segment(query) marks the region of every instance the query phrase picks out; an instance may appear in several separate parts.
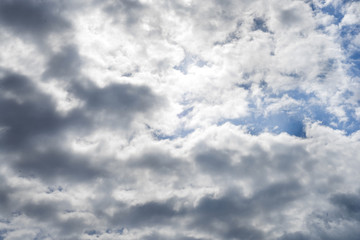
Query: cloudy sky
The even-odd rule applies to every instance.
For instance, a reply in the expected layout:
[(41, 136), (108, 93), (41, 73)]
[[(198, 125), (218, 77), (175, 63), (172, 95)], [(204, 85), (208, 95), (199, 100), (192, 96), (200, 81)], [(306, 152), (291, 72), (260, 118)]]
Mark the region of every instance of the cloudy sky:
[(359, 240), (360, 233), (360, 1), (342, 0), (59, 0), (0, 0), (0, 240), (74, 240), (79, 239), (172, 240)]

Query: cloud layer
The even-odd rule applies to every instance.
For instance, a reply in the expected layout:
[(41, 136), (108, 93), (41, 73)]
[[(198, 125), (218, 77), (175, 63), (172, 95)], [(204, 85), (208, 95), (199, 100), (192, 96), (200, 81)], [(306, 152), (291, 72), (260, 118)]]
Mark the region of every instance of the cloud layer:
[(0, 55), (0, 239), (8, 240), (25, 239), (145, 239), (215, 240), (219, 239), (276, 240), (358, 239), (360, 235), (360, 189), (358, 171), (360, 167), (360, 93), (359, 82), (360, 20), (360, 1), (261, 1), (201, 1), (185, 0), (161, 1), (139, 0), (75, 1), (5, 0), (0, 3), (0, 40), (2, 47)]

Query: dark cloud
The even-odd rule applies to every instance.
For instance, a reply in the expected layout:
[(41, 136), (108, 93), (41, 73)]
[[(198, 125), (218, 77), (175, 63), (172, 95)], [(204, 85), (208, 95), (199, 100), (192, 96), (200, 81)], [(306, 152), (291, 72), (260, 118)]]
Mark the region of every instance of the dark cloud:
[[(158, 104), (158, 99), (148, 87), (125, 84), (112, 84), (104, 88), (98, 88), (90, 82), (87, 88), (77, 85), (76, 96), (85, 101), (87, 105), (77, 108), (62, 116), (56, 109), (56, 104), (52, 97), (42, 92), (33, 81), (22, 75), (10, 73), (0, 80), (1, 87), (0, 106), (0, 111), (4, 113), (0, 117), (0, 125), (5, 129), (2, 133), (0, 140), (2, 149), (8, 151), (15, 151), (20, 158), (13, 162), (13, 166), (25, 176), (38, 176), (48, 181), (60, 178), (79, 181), (91, 180), (99, 176), (104, 176), (104, 172), (101, 167), (90, 164), (91, 157), (78, 155), (63, 146), (62, 140), (68, 132), (77, 133), (79, 137), (91, 131), (93, 127), (111, 127), (121, 128), (131, 123), (136, 114), (147, 112)], [(67, 62), (66, 56), (63, 60), (63, 55), (54, 57), (61, 62)], [(50, 68), (52, 74), (59, 74)], [(39, 147), (45, 150), (38, 151)], [(71, 50), (65, 48), (65, 52)]]
[(275, 144), (272, 146), (273, 152), (269, 153), (259, 145), (255, 144), (254, 143), (249, 154), (235, 154), (237, 151), (226, 149), (215, 149), (210, 147), (206, 147), (200, 151), (196, 148), (194, 149), (195, 155), (194, 159), (198, 168), (205, 173), (211, 175), (211, 177), (217, 181), (221, 179), (228, 180), (231, 178), (246, 179), (251, 179), (256, 186), (266, 184), (266, 183), (271, 175), (275, 174), (279, 176), (285, 176), (289, 178), (300, 169), (304, 169), (307, 171), (311, 171), (312, 165), (315, 165), (314, 161), (309, 157), (309, 153), (301, 145), (287, 146), (283, 144)]
[[(71, 208), (71, 204), (65, 200), (60, 201), (54, 200), (49, 200), (33, 201), (31, 200), (25, 204), (18, 209), (19, 213), (25, 215), (33, 221), (39, 222), (43, 227), (51, 228), (53, 230), (52, 234), (56, 234), (63, 237), (60, 239), (75, 239), (84, 232), (84, 230), (90, 226), (83, 217), (73, 216), (67, 216), (66, 214), (68, 210), (67, 209)], [(47, 235), (46, 232), (42, 232), (43, 235)]]
[(71, 89), (75, 96), (84, 101), (85, 105), (83, 109), (86, 113), (90, 114), (95, 121), (99, 121), (108, 122), (112, 127), (121, 126), (127, 126), (134, 118), (137, 114), (146, 113), (150, 116), (151, 114), (151, 110), (161, 107), (163, 99), (155, 95), (149, 87), (145, 86), (139, 86), (128, 84), (113, 83), (102, 88), (97, 87), (92, 83), (88, 82), (87, 84), (81, 84), (75, 83), (72, 89)]
[(218, 223), (224, 223), (228, 225), (236, 224), (239, 220), (244, 219), (249, 219), (253, 217), (255, 213), (256, 209), (250, 207), (252, 202), (237, 192), (233, 191), (219, 198), (215, 198), (211, 196), (206, 196), (201, 199), (196, 207), (193, 212), (195, 221), (193, 226), (204, 229), (208, 231), (212, 230), (212, 229), (216, 230), (215, 225)]
[(17, 35), (23, 37), (29, 37), (34, 40), (41, 42), (51, 33), (57, 33), (69, 29), (71, 26), (70, 22), (63, 18), (60, 13), (61, 9), (56, 7), (60, 5), (49, 1), (31, 0), (5, 0), (0, 2), (0, 24), (12, 30)]
[(11, 194), (17, 191), (8, 185), (7, 180), (2, 177), (0, 177), (1, 182), (0, 185), (0, 209), (1, 213), (6, 214), (6, 215), (10, 213), (11, 213), (11, 206), (13, 202), (12, 199)]
[(312, 239), (311, 237), (301, 232), (297, 232), (293, 233), (286, 233), (277, 240), (308, 240)]
[(201, 152), (199, 153), (195, 156), (195, 160), (198, 166), (204, 171), (210, 174), (225, 174), (232, 173), (234, 168), (232, 166), (230, 154), (226, 152), (219, 150), (211, 149), (211, 148), (206, 151)]
[(40, 221), (51, 221), (57, 218), (58, 218), (58, 214), (60, 209), (59, 204), (59, 202), (41, 202), (37, 203), (28, 203), (22, 207), (22, 212), (23, 212), (28, 216), (33, 219), (36, 219)]
[(250, 220), (254, 217), (256, 210), (252, 205), (251, 200), (235, 193), (230, 193), (220, 198), (206, 197), (202, 198), (198, 205), (192, 212), (192, 219), (194, 220), (189, 227), (196, 229), (200, 229), (205, 232), (208, 232), (222, 239), (263, 239), (263, 235), (262, 231), (251, 226)]
[(48, 149), (45, 151), (37, 151), (33, 150), (28, 152), (24, 151), (19, 160), (14, 161), (14, 168), (25, 176), (39, 176), (48, 182), (60, 179), (73, 182), (76, 181), (85, 181), (87, 182), (96, 178), (97, 177), (106, 177), (106, 172), (103, 167), (94, 165), (91, 161), (91, 157), (74, 153), (70, 150), (62, 149), (57, 149)]
[(44, 74), (44, 78), (52, 77), (66, 80), (70, 82), (71, 78), (78, 76), (81, 70), (82, 61), (80, 56), (76, 47), (70, 45), (64, 47), (57, 53), (51, 56), (47, 64), (47, 68)]
[[(251, 224), (251, 222), (263, 215), (270, 215), (275, 212), (281, 212), (285, 211), (291, 202), (298, 201), (301, 197), (303, 191), (298, 182), (294, 181), (271, 184), (249, 197), (245, 197), (236, 189), (230, 189), (222, 197), (206, 196), (202, 197), (196, 206), (177, 205), (177, 203), (182, 203), (182, 199), (170, 199), (165, 202), (149, 202), (132, 206), (127, 206), (123, 204), (118, 205), (119, 210), (113, 215), (108, 218), (113, 226), (123, 226), (130, 229), (135, 229), (156, 226), (156, 228), (167, 226), (172, 226), (173, 223), (186, 219), (190, 220), (186, 226), (186, 230), (192, 230), (200, 233), (203, 232), (222, 239), (266, 239), (264, 232)], [(148, 235), (146, 239), (162, 238), (162, 236), (157, 234)]]
[(172, 218), (180, 213), (174, 209), (173, 203), (170, 199), (169, 201), (163, 203), (159, 202), (149, 202), (133, 206), (127, 207), (123, 205), (119, 206), (120, 208), (111, 218), (110, 220), (113, 225), (118, 225), (128, 227), (139, 228), (139, 227), (168, 225), (171, 224)]
[[(87, 89), (77, 86), (77, 96), (89, 102), (84, 108), (76, 109), (65, 115), (61, 115), (57, 112), (54, 100), (37, 88), (35, 83), (23, 75), (9, 73), (1, 79), (0, 111), (4, 113), (0, 117), (0, 125), (5, 128), (0, 139), (3, 150), (16, 152), (16, 159), (9, 158), (8, 163), (23, 177), (38, 177), (49, 183), (60, 181), (73, 183), (80, 182), (88, 182), (99, 177), (105, 177), (107, 173), (100, 159), (96, 160), (103, 166), (93, 164), (92, 157), (76, 154), (62, 146), (63, 134), (70, 129), (75, 130), (84, 129), (91, 130), (92, 121), (97, 120), (97, 126), (107, 125), (109, 123), (103, 119), (94, 119), (92, 115), (86, 116), (87, 112), (94, 114), (104, 114), (111, 115), (127, 123), (131, 122), (135, 114), (149, 109), (156, 105), (153, 100), (158, 100), (147, 87), (139, 87), (128, 85), (114, 84), (104, 89), (97, 88), (93, 85)], [(70, 71), (73, 65), (70, 61), (74, 55), (78, 62), (76, 51), (74, 53), (72, 48), (65, 48), (62, 52), (52, 58), (49, 62), (48, 75), (60, 78), (69, 77), (77, 74), (77, 69)], [(9, 207), (10, 200), (8, 190), (4, 189), (1, 193), (1, 202), (3, 207)], [(26, 209), (29, 217), (35, 217), (36, 207), (28, 206)], [(67, 229), (75, 224), (64, 223), (62, 228)], [(58, 63), (65, 71), (55, 70)], [(45, 213), (50, 211), (39, 211)], [(80, 224), (79, 228), (84, 225)], [(39, 151), (39, 147), (43, 149)]]
[(303, 168), (308, 170), (312, 169), (308, 168), (312, 163), (309, 152), (302, 146), (301, 145), (297, 145), (291, 146), (285, 149), (283, 144), (277, 144), (273, 146), (272, 146), (274, 150), (274, 154), (272, 157), (270, 162), (274, 168), (278, 170), (283, 173), (289, 173), (297, 171), (298, 168)]
[(354, 194), (350, 193), (346, 194), (344, 193), (340, 193), (342, 194), (335, 194), (331, 196), (330, 201), (330, 202), (340, 210), (342, 217), (351, 219), (356, 220), (360, 222), (360, 194)]
[(79, 111), (98, 125), (110, 125), (112, 127), (123, 127), (129, 125), (138, 113), (144, 113), (151, 114), (151, 111), (162, 106), (164, 100), (154, 94), (152, 90), (148, 87), (143, 85), (137, 85), (117, 83), (112, 83), (104, 87), (97, 87), (91, 80), (81, 77), (81, 68), (83, 61), (76, 46), (69, 45), (63, 47), (61, 50), (50, 57), (47, 64), (47, 68), (43, 75), (46, 78), (52, 77), (65, 82), (69, 93), (76, 99), (83, 101), (84, 105)]
[(158, 151), (153, 150), (146, 153), (142, 153), (142, 155), (136, 159), (132, 159), (128, 161), (128, 166), (140, 170), (150, 170), (156, 175), (164, 176), (165, 175), (180, 176), (184, 174), (190, 168), (181, 159), (175, 158), (169, 154), (165, 153), (160, 150)]
[(252, 227), (247, 226), (245, 227), (238, 227), (230, 229), (224, 236), (226, 239), (230, 239), (249, 240), (258, 240), (265, 239), (265, 237), (264, 233), (260, 230)]
[(300, 200), (303, 195), (305, 194), (304, 190), (298, 181), (294, 180), (289, 180), (285, 182), (276, 183), (272, 184), (256, 193), (252, 199), (253, 204), (264, 211), (270, 212), (280, 208), (284, 209), (291, 202)]
[(211, 196), (207, 196), (201, 199), (199, 203), (195, 208), (189, 212), (194, 220), (191, 224), (191, 227), (202, 230), (212, 232), (221, 238), (230, 239), (266, 239), (263, 231), (250, 224), (251, 220), (263, 215), (269, 215), (273, 212), (285, 210), (291, 202), (298, 201), (303, 193), (302, 189), (298, 182), (293, 181), (272, 184), (255, 193), (252, 197), (244, 197), (239, 190), (231, 189), (223, 196), (219, 198), (215, 198)]
[(200, 238), (192, 237), (182, 236), (178, 236), (173, 239), (186, 240), (207, 240), (204, 238)]
[(2, 114), (0, 117), (0, 125), (6, 128), (5, 132), (0, 139), (2, 147), (6, 147), (6, 149), (23, 149), (28, 144), (34, 143), (35, 138), (52, 136), (60, 131), (66, 126), (77, 121), (76, 113), (65, 117), (59, 115), (56, 111), (56, 107), (54, 102), (50, 96), (37, 89), (35, 83), (23, 75), (15, 74), (9, 74), (0, 80), (0, 90), (1, 94), (0, 99), (0, 111), (7, 114)]
[(146, 240), (208, 240), (208, 239), (192, 237), (187, 236), (179, 235), (174, 236), (162, 235), (158, 233), (152, 233), (152, 234), (145, 236), (141, 239)]
[(0, 192), (0, 204), (1, 206), (6, 208), (6, 206), (7, 206), (9, 202), (8, 189), (7, 189), (3, 187), (1, 187)]
[(80, 92), (79, 93), (82, 98), (86, 100), (87, 108), (92, 111), (99, 111), (112, 112), (118, 115), (123, 116), (137, 112), (142, 112), (148, 110), (151, 106), (156, 105), (156, 98), (148, 87), (142, 86), (135, 86), (128, 84), (112, 84), (103, 88), (90, 88)]
[(117, 83), (112, 83), (104, 87), (97, 87), (91, 80), (81, 77), (82, 58), (80, 55), (76, 46), (69, 45), (64, 47), (57, 53), (50, 57), (47, 65), (47, 69), (44, 73), (43, 77), (54, 77), (67, 83), (68, 90), (74, 97), (83, 101), (85, 105), (80, 109), (88, 117), (104, 123), (109, 123), (116, 125), (128, 125), (138, 113), (149, 113), (162, 105), (164, 100), (154, 94), (152, 90), (148, 87), (143, 85), (137, 85)]
[(91, 225), (87, 223), (86, 219), (83, 217), (69, 217), (66, 219), (59, 219), (59, 220), (55, 222), (55, 228), (57, 228), (58, 229), (60, 234), (58, 235), (65, 237), (69, 237), (66, 239), (75, 239), (84, 232), (85, 229), (91, 226)]

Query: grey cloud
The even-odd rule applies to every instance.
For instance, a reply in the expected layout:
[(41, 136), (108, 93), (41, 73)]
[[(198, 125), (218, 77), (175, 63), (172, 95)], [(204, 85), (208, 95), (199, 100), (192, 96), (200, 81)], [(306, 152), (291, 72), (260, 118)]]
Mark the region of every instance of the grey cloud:
[(105, 3), (104, 11), (110, 15), (110, 16), (114, 17), (115, 21), (119, 21), (119, 17), (125, 17), (125, 24), (128, 28), (136, 24), (140, 21), (142, 14), (142, 12), (147, 8), (144, 4), (137, 0), (125, 0), (123, 1), (113, 1)]
[(153, 151), (142, 153), (141, 157), (134, 159), (128, 160), (128, 166), (139, 170), (145, 170), (143, 169), (151, 170), (154, 174), (162, 176), (166, 175), (170, 175), (174, 176), (175, 175), (180, 176), (184, 174), (190, 168), (181, 159), (175, 158), (170, 155), (159, 150), (160, 151), (151, 150)]
[(103, 88), (99, 88), (89, 82), (86, 86), (76, 83), (75, 83), (72, 90), (75, 96), (83, 100), (86, 104), (83, 110), (93, 114), (92, 117), (99, 120), (109, 121), (113, 126), (118, 124), (127, 126), (138, 113), (146, 113), (151, 114), (151, 111), (157, 107), (161, 107), (163, 99), (155, 95), (149, 87), (145, 86), (139, 86), (128, 84), (113, 83)]
[(352, 193), (338, 193), (336, 194), (332, 194), (328, 201), (334, 206), (325, 210), (315, 210), (306, 217), (306, 230), (290, 233), (284, 233), (278, 240), (301, 240), (305, 239), (324, 240), (331, 240), (346, 239), (353, 240), (358, 239), (360, 232), (359, 228), (360, 214), (360, 194)]
[(195, 160), (197, 167), (205, 173), (210, 174), (215, 179), (224, 178), (224, 179), (236, 177), (241, 179), (250, 178), (258, 185), (265, 184), (270, 174), (276, 174), (280, 176), (290, 177), (295, 173), (302, 169), (307, 171), (311, 171), (311, 166), (315, 163), (306, 150), (301, 145), (287, 146), (280, 144), (272, 146), (273, 152), (271, 153), (266, 151), (260, 146), (255, 144), (251, 148), (250, 154), (240, 154), (234, 150), (224, 149), (216, 149), (208, 147), (201, 151), (195, 150)]
[(254, 146), (254, 148), (251, 155), (237, 156), (241, 161), (234, 161), (232, 152), (226, 149), (218, 149), (208, 148), (200, 152), (196, 153), (195, 157), (195, 161), (198, 168), (205, 173), (211, 176), (216, 181), (222, 180), (226, 181), (228, 179), (233, 178), (237, 178), (241, 179), (246, 178), (251, 178), (258, 185), (266, 182), (268, 173), (267, 172), (268, 165), (271, 164), (269, 155), (259, 146)]
[(313, 239), (310, 236), (301, 232), (296, 232), (292, 233), (286, 233), (277, 240), (308, 240)]
[(0, 2), (0, 24), (12, 30), (16, 34), (22, 37), (29, 37), (41, 42), (51, 33), (61, 32), (70, 28), (71, 24), (65, 19), (61, 15), (56, 7), (58, 4), (49, 1), (27, 0), (5, 0)]
[(233, 171), (230, 154), (226, 152), (218, 150), (213, 149), (209, 149), (206, 151), (202, 151), (204, 152), (199, 153), (195, 156), (195, 160), (199, 167), (210, 174), (220, 174), (218, 173), (224, 174), (233, 172)]
[(283, 173), (287, 173), (296, 172), (299, 168), (308, 170), (306, 171), (311, 171), (311, 165), (314, 164), (314, 160), (310, 156), (309, 152), (301, 145), (295, 145), (286, 147), (282, 144), (277, 144), (272, 146), (272, 149), (274, 149), (273, 154), (269, 163), (273, 165), (271, 166)]
[(296, 10), (297, 9), (285, 9), (287, 10), (282, 10), (280, 13), (280, 19), (281, 23), (285, 25), (286, 26), (290, 26), (297, 23), (301, 21), (301, 17), (298, 14)]
[(135, 86), (128, 84), (112, 84), (104, 88), (92, 89), (86, 89), (85, 94), (81, 93), (82, 97), (87, 100), (87, 105), (88, 109), (92, 110), (96, 110), (113, 111), (121, 115), (126, 115), (123, 113), (128, 113), (139, 112), (144, 111), (150, 108), (151, 106), (156, 104), (156, 98), (148, 87), (142, 86)]
[(199, 203), (194, 210), (194, 216), (195, 222), (197, 227), (201, 227), (209, 230), (213, 227), (211, 226), (218, 221), (230, 224), (240, 219), (237, 218), (244, 218), (242, 219), (250, 218), (254, 215), (255, 209), (250, 207), (251, 202), (240, 194), (236, 192), (231, 192), (226, 195), (219, 198), (214, 198), (210, 196), (206, 196), (201, 199)]
[(42, 99), (40, 98), (44, 98), (44, 94), (43, 94), (35, 87), (35, 83), (25, 76), (17, 73), (8, 72), (4, 71), (4, 76), (1, 80), (1, 90), (4, 91), (3, 94), (4, 95), (8, 92), (10, 93), (12, 97), (11, 99), (21, 98), (20, 99), (21, 102), (28, 101), (38, 101)]
[[(266, 235), (262, 231), (246, 224), (246, 220), (256, 219), (267, 222), (273, 222), (278, 227), (287, 224), (283, 216), (287, 211), (307, 198), (309, 192), (318, 192), (327, 193), (337, 189), (333, 187), (325, 187), (320, 183), (319, 176), (315, 177), (313, 173), (319, 170), (317, 165), (321, 164), (321, 159), (315, 159), (302, 144), (284, 144), (274, 143), (269, 145), (272, 151), (265, 150), (260, 145), (254, 144), (251, 148), (250, 154), (240, 154), (236, 151), (225, 148), (216, 149), (209, 147), (201, 147), (197, 146), (194, 150), (194, 159), (199, 170), (211, 177), (215, 185), (220, 182), (227, 184), (234, 179), (243, 179), (252, 181), (254, 185), (252, 189), (256, 191), (249, 197), (244, 197), (240, 193), (230, 192), (219, 198), (209, 196), (202, 198), (196, 208), (187, 212), (193, 212), (191, 225), (203, 231), (213, 231), (218, 236), (228, 236), (229, 232), (237, 232), (236, 228), (245, 229), (250, 229), (252, 233), (255, 239)], [(335, 234), (335, 230), (331, 231), (318, 227), (309, 230), (310, 234), (303, 232), (286, 233), (278, 239), (338, 239), (342, 237), (353, 239), (357, 232), (351, 227), (346, 227), (345, 221), (352, 221), (352, 225), (356, 224), (359, 218), (357, 201), (359, 197), (355, 194), (336, 194), (331, 197), (330, 202), (338, 209), (329, 218), (324, 215), (318, 221), (314, 214), (308, 217), (309, 225), (324, 221), (325, 226), (327, 221), (339, 223), (339, 233)], [(312, 186), (299, 184), (298, 178), (306, 178), (313, 182)], [(323, 180), (330, 181), (342, 181), (340, 176), (329, 176)], [(269, 184), (269, 179), (275, 176), (285, 180), (275, 183)], [(239, 239), (246, 238), (239, 235)], [(232, 223), (238, 223), (234, 227)], [(207, 145), (203, 142), (202, 146)]]
[[(284, 212), (287, 208), (289, 203), (300, 200), (302, 189), (298, 182), (294, 181), (272, 184), (255, 193), (252, 197), (244, 197), (237, 189), (231, 189), (221, 197), (217, 198), (210, 196), (204, 196), (195, 207), (185, 206), (175, 209), (176, 202), (181, 201), (181, 199), (170, 199), (165, 202), (149, 202), (133, 206), (118, 205), (119, 210), (114, 215), (109, 217), (109, 220), (113, 226), (123, 226), (130, 229), (135, 229), (145, 227), (155, 227), (172, 226), (172, 224), (183, 219), (192, 219), (186, 226), (186, 229), (209, 234), (222, 239), (265, 239), (265, 233), (251, 224), (252, 220), (257, 219), (261, 216), (269, 214), (276, 211)], [(152, 239), (156, 236), (161, 240), (161, 235), (154, 234), (149, 236), (145, 239)]]
[(287, 182), (283, 182), (272, 184), (256, 193), (252, 199), (255, 205), (262, 209), (266, 211), (274, 211), (280, 208), (286, 208), (287, 204), (288, 204), (294, 201), (300, 200), (305, 194), (304, 190), (298, 181), (294, 180), (288, 180)]
[(268, 215), (272, 212), (281, 211), (279, 212), (285, 211), (289, 204), (289, 203), (300, 200), (303, 193), (303, 190), (297, 181), (289, 181), (272, 184), (255, 193), (252, 197), (244, 197), (241, 193), (234, 189), (228, 190), (230, 191), (220, 198), (214, 198), (210, 196), (202, 198), (200, 202), (192, 212), (194, 221), (191, 225), (192, 227), (206, 231), (214, 232), (222, 238), (239, 239), (265, 239), (265, 236), (261, 229), (258, 229), (250, 224), (251, 220), (263, 215)]
[(330, 210), (331, 211), (325, 212), (318, 212), (316, 211), (308, 216), (306, 220), (306, 226), (309, 238), (307, 239), (335, 240), (342, 239), (346, 239), (353, 240), (357, 239), (360, 233), (359, 226), (358, 222), (346, 221)]
[(178, 236), (174, 239), (185, 240), (207, 240), (203, 238), (188, 237), (184, 236), (179, 237), (181, 236)]
[(0, 206), (7, 208), (5, 207), (7, 206), (9, 202), (8, 189), (1, 187), (0, 190)]
[(139, 113), (146, 113), (150, 114), (152, 110), (161, 106), (164, 100), (154, 94), (148, 86), (117, 83), (113, 83), (101, 88), (95, 85), (92, 81), (81, 76), (81, 69), (83, 62), (82, 58), (78, 51), (77, 46), (69, 45), (63, 47), (61, 50), (50, 57), (47, 64), (47, 68), (43, 75), (44, 78), (54, 77), (59, 80), (67, 82), (67, 91), (75, 98), (82, 100), (85, 105), (81, 108), (77, 110), (87, 118), (91, 118), (98, 126), (99, 122), (104, 126), (109, 124), (113, 127), (114, 125), (121, 126), (127, 126), (134, 118)]
[(7, 180), (2, 177), (0, 177), (1, 182), (0, 185), (0, 210), (3, 214), (7, 214), (6, 215), (10, 213), (11, 206), (13, 203), (11, 195), (14, 191), (15, 193), (15, 189), (14, 189), (8, 185)]
[(265, 237), (264, 233), (260, 230), (253, 227), (245, 226), (247, 227), (237, 227), (230, 230), (224, 235), (225, 238), (230, 239), (249, 240), (258, 240), (265, 239)]
[[(24, 176), (39, 176), (44, 179), (55, 180), (59, 177), (80, 181), (93, 179), (98, 176), (104, 176), (104, 171), (98, 166), (93, 166), (87, 161), (88, 156), (80, 156), (62, 147), (61, 140), (69, 130), (80, 135), (92, 130), (93, 126), (107, 127), (112, 123), (121, 128), (131, 122), (137, 113), (147, 112), (158, 104), (158, 97), (154, 95), (148, 87), (140, 86), (133, 86), (129, 84), (113, 84), (104, 88), (98, 88), (93, 85), (87, 88), (77, 86), (77, 96), (86, 101), (85, 107), (72, 110), (66, 115), (61, 115), (57, 112), (55, 103), (51, 97), (37, 88), (33, 81), (22, 75), (9, 73), (1, 79), (0, 111), (6, 113), (0, 116), (0, 125), (6, 129), (2, 134), (0, 140), (3, 150), (10, 151), (18, 151), (20, 158), (12, 164), (17, 170), (21, 170)], [(39, 146), (46, 149), (45, 151), (34, 150)], [(111, 123), (105, 120), (111, 118)], [(86, 115), (90, 113), (98, 116)]]
[[(0, 122), (1, 126), (6, 128), (0, 139), (2, 151), (10, 152), (14, 151), (19, 158), (15, 161), (10, 159), (9, 163), (18, 170), (21, 170), (23, 175), (30, 176), (33, 174), (49, 180), (60, 176), (72, 178), (79, 180), (89, 179), (98, 174), (99, 170), (88, 166), (86, 158), (73, 155), (67, 150), (62, 150), (61, 142), (62, 136), (68, 129), (80, 127), (79, 122), (81, 122), (81, 126), (85, 128), (87, 120), (78, 112), (72, 112), (65, 116), (61, 116), (56, 110), (55, 104), (51, 97), (41, 92), (32, 81), (24, 76), (16, 74), (9, 74), (0, 81), (1, 86), (0, 111), (4, 113), (0, 117)], [(34, 150), (41, 145), (46, 151), (40, 151)]]
[(83, 233), (86, 228), (90, 227), (85, 218), (77, 217), (71, 217), (64, 220), (59, 220), (55, 223), (55, 227), (58, 228), (60, 234), (58, 235), (65, 237), (69, 237), (66, 239), (77, 239), (79, 235)]
[[(83, 217), (71, 216), (66, 216), (66, 212), (68, 208), (71, 208), (71, 204), (66, 201), (42, 200), (40, 201), (30, 201), (18, 209), (20, 214), (24, 214), (28, 217), (33, 221), (40, 222), (42, 227), (46, 227), (52, 229), (53, 232), (51, 234), (56, 236), (61, 236), (61, 239), (75, 239), (82, 234), (87, 227), (91, 227), (89, 225)], [(47, 235), (45, 231), (43, 235)]]
[[(240, 189), (231, 188), (220, 197), (216, 197), (209, 195), (203, 196), (195, 206), (183, 203), (187, 199), (175, 198), (170, 198), (165, 201), (151, 201), (135, 205), (107, 200), (100, 206), (93, 207), (98, 210), (108, 207), (117, 209), (115, 213), (109, 215), (105, 210), (95, 213), (98, 217), (107, 220), (107, 226), (116, 227), (125, 227), (131, 231), (136, 229), (139, 230), (145, 228), (154, 229), (161, 229), (165, 227), (169, 227), (178, 222), (187, 222), (180, 227), (184, 229), (207, 235), (222, 239), (266, 239), (266, 233), (251, 224), (254, 220), (261, 221), (280, 221), (276, 218), (271, 218), (270, 216), (278, 215), (279, 217), (287, 211), (293, 202), (301, 201), (304, 191), (303, 187), (296, 181), (289, 180), (288, 182), (279, 182), (265, 186), (251, 196), (246, 197), (242, 194)], [(149, 235), (144, 239), (172, 239), (172, 236), (164, 236), (155, 232), (153, 235)], [(173, 239), (193, 239), (185, 236), (178, 235)]]
[(256, 209), (252, 208), (250, 199), (247, 199), (239, 195), (232, 193), (217, 199), (210, 197), (204, 197), (193, 211), (193, 221), (191, 224), (191, 228), (200, 229), (205, 232), (208, 232), (222, 239), (263, 239), (263, 235), (261, 231), (250, 225), (250, 221), (254, 216)]
[(156, 226), (167, 225), (171, 223), (172, 218), (176, 216), (179, 213), (174, 209), (173, 202), (170, 200), (164, 203), (156, 202), (149, 202), (129, 207), (125, 207), (120, 205), (120, 209), (112, 216), (110, 220), (113, 225), (119, 225), (127, 227), (134, 227), (136, 228), (146, 226)]
[(260, 190), (250, 197), (244, 197), (240, 192), (233, 189), (229, 189), (228, 193), (220, 198), (204, 197), (200, 202), (196, 209), (201, 217), (201, 222), (208, 222), (212, 220), (231, 221), (255, 217), (259, 212), (269, 212), (277, 210), (279, 208), (285, 209), (289, 203), (299, 200), (303, 194), (303, 189), (299, 183), (293, 180), (293, 181), (282, 182), (270, 184)]
[(49, 60), (47, 64), (47, 68), (44, 73), (44, 77), (53, 77), (70, 81), (72, 77), (77, 77), (81, 71), (82, 62), (81, 58), (76, 47), (70, 45), (62, 48), (61, 51), (53, 55)]
[(1, 88), (0, 90), (2, 94), (0, 98), (0, 111), (7, 114), (2, 114), (0, 117), (0, 124), (7, 129), (0, 139), (2, 145), (7, 147), (8, 149), (17, 148), (22, 148), (27, 144), (31, 144), (35, 137), (51, 135), (56, 133), (62, 129), (69, 122), (76, 119), (71, 117), (61, 117), (55, 110), (55, 105), (51, 97), (43, 93), (37, 89), (32, 81), (24, 76), (17, 74), (9, 74), (0, 80)]
[(360, 222), (360, 194), (353, 194), (351, 193), (347, 194), (343, 193), (341, 194), (335, 194), (331, 196), (330, 201), (333, 205), (337, 207), (341, 212), (343, 217), (352, 219), (356, 220)]
[(25, 176), (39, 176), (48, 182), (59, 180), (65, 181), (64, 180), (73, 182), (76, 181), (87, 181), (93, 180), (97, 177), (105, 177), (106, 173), (105, 169), (99, 166), (95, 166), (91, 161), (91, 157), (84, 155), (75, 154), (68, 150), (57, 149), (47, 149), (45, 152), (32, 150), (33, 151), (24, 151), (19, 160), (14, 160), (13, 166)]
[(36, 219), (40, 221), (50, 221), (57, 218), (58, 213), (60, 209), (58, 205), (60, 203), (48, 202), (41, 202), (37, 203), (28, 203), (22, 207), (22, 212), (23, 212), (28, 216), (33, 219)]
[(153, 233), (151, 234), (146, 236), (141, 239), (146, 240), (206, 240), (208, 239), (200, 238), (191, 237), (187, 236), (179, 235), (174, 236), (162, 235), (158, 233)]

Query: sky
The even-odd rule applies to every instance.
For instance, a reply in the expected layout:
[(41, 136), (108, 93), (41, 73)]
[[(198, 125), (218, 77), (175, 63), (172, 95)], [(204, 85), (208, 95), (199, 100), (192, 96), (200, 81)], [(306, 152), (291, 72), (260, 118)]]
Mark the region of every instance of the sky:
[(0, 0), (0, 240), (113, 240), (359, 240), (360, 233), (360, 1), (341, 0), (207, 0)]

